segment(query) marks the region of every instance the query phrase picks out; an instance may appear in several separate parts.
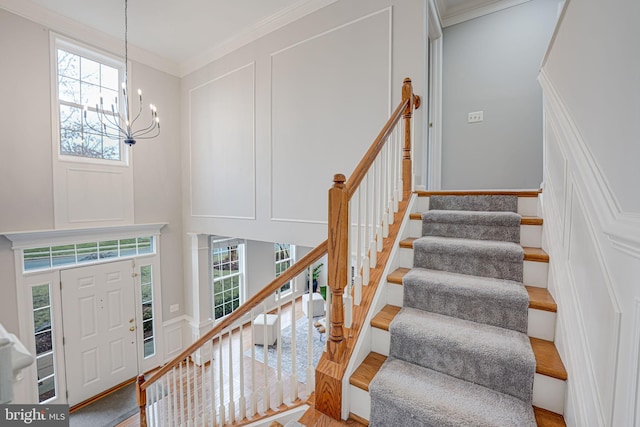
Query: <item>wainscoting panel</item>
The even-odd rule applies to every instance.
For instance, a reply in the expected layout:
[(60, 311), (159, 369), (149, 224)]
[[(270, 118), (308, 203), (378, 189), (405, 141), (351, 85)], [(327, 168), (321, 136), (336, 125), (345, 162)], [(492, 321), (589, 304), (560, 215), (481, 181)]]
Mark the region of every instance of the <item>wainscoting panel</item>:
[(591, 360), (596, 388), (606, 419), (610, 419), (613, 408), (613, 400), (618, 352), (618, 344), (621, 315), (611, 278), (606, 270), (593, 230), (586, 218), (584, 205), (576, 190), (572, 195), (571, 211), (568, 217), (570, 231), (568, 260), (576, 288), (576, 296), (587, 340), (588, 355)]
[(66, 214), (68, 223), (113, 222), (123, 222), (127, 218), (129, 206), (127, 199), (131, 190), (127, 188), (129, 184), (126, 174), (122, 171), (116, 170), (93, 170), (82, 168), (67, 168), (66, 173), (66, 189), (67, 195), (66, 199), (67, 205)]
[(170, 320), (163, 323), (164, 342), (164, 359), (166, 363), (171, 360), (176, 356), (188, 345), (190, 344), (190, 341), (184, 339), (185, 335), (185, 328), (188, 328), (189, 319), (188, 316), (181, 316)]
[(190, 113), (191, 211), (192, 216), (249, 219), (255, 219), (255, 70), (254, 63), (250, 63), (191, 90), (189, 102)]
[[(343, 173), (348, 177), (388, 117), (390, 105), (391, 51), (391, 9), (387, 8), (320, 34), (275, 52), (271, 56), (271, 219), (300, 222), (327, 222), (327, 190), (331, 185), (335, 173)], [(291, 194), (324, 195), (319, 197), (292, 198)], [(355, 125), (369, 122), (369, 126)]]
[(640, 400), (639, 396), (640, 376), (637, 356), (640, 352), (639, 292), (637, 278), (640, 271), (640, 245), (637, 241), (639, 227), (633, 220), (633, 214), (622, 212), (614, 194), (578, 126), (552, 81), (543, 69), (539, 78), (545, 98), (545, 156), (543, 206), (544, 225), (544, 243), (550, 255), (550, 287), (558, 305), (557, 345), (569, 374), (569, 384), (565, 410), (567, 425), (611, 426), (622, 425), (639, 425)]

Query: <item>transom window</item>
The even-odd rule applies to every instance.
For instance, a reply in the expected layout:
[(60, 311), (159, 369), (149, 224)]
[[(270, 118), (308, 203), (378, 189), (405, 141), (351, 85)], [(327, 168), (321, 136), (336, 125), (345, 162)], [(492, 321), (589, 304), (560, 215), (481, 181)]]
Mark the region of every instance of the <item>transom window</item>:
[[(294, 261), (294, 254), (295, 246), (285, 243), (274, 243), (275, 259), (275, 274), (277, 278), (278, 276), (292, 265)], [(280, 290), (282, 292), (289, 292), (291, 289), (291, 280), (282, 286)]]
[[(123, 160), (120, 140), (103, 137), (97, 131), (102, 129), (96, 113), (96, 105), (103, 105), (107, 111), (113, 103), (115, 110), (121, 105), (119, 88), (124, 74), (124, 64), (100, 53), (57, 39), (55, 54), (59, 127), (59, 153), (63, 156), (72, 156), (115, 161)], [(112, 112), (110, 116), (117, 121), (117, 111)]]
[(124, 239), (81, 243), (23, 249), (23, 266), (25, 272), (29, 271), (42, 270), (77, 264), (86, 264), (100, 262), (105, 259), (124, 258), (155, 253), (154, 239), (151, 235), (146, 237), (128, 238)]
[(212, 298), (213, 318), (217, 320), (229, 314), (239, 307), (242, 301), (242, 292), (244, 288), (244, 246), (243, 242), (237, 239), (221, 239), (212, 237), (211, 241), (212, 271)]

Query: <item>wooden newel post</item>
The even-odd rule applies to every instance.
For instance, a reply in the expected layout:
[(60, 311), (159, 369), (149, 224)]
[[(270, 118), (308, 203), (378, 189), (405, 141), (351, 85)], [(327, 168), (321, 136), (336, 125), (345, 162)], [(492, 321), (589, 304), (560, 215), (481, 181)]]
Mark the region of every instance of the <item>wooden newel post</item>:
[(343, 295), (348, 279), (348, 255), (349, 207), (347, 190), (345, 185), (346, 177), (342, 174), (335, 174), (333, 187), (329, 190), (328, 213), (329, 230), (328, 235), (328, 285), (332, 294), (331, 307), (330, 330), (327, 346), (328, 356), (331, 361), (336, 362), (340, 360), (345, 348), (345, 341), (343, 327), (344, 322), (343, 301)]
[(145, 381), (144, 375), (139, 375), (137, 379), (136, 388), (136, 398), (139, 409), (140, 414), (139, 419), (140, 423), (140, 427), (147, 427), (146, 406), (146, 391), (143, 391), (141, 388)]
[(402, 92), (402, 101), (411, 100), (405, 108), (403, 116), (404, 120), (404, 137), (403, 156), (402, 167), (403, 195), (408, 196), (412, 190), (412, 171), (411, 148), (411, 122), (413, 109), (419, 108), (421, 101), (419, 96), (413, 94), (412, 82), (410, 78), (405, 78), (403, 83)]

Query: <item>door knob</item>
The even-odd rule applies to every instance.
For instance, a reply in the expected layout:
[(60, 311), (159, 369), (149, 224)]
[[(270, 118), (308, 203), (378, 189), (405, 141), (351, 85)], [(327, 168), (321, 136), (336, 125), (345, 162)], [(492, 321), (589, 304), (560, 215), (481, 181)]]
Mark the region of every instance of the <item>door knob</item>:
[(129, 323), (133, 323), (134, 322), (134, 318), (131, 318), (129, 321)]
[(129, 329), (130, 331), (134, 331), (135, 329), (134, 325), (133, 327), (132, 325)]

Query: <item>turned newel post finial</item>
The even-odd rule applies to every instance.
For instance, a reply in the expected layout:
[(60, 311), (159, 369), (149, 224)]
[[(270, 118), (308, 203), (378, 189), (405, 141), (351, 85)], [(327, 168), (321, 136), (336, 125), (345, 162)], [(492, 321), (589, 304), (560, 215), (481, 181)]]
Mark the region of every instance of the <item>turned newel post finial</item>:
[(343, 188), (346, 181), (346, 178), (344, 174), (335, 174), (334, 177), (333, 181), (334, 183), (334, 188)]

